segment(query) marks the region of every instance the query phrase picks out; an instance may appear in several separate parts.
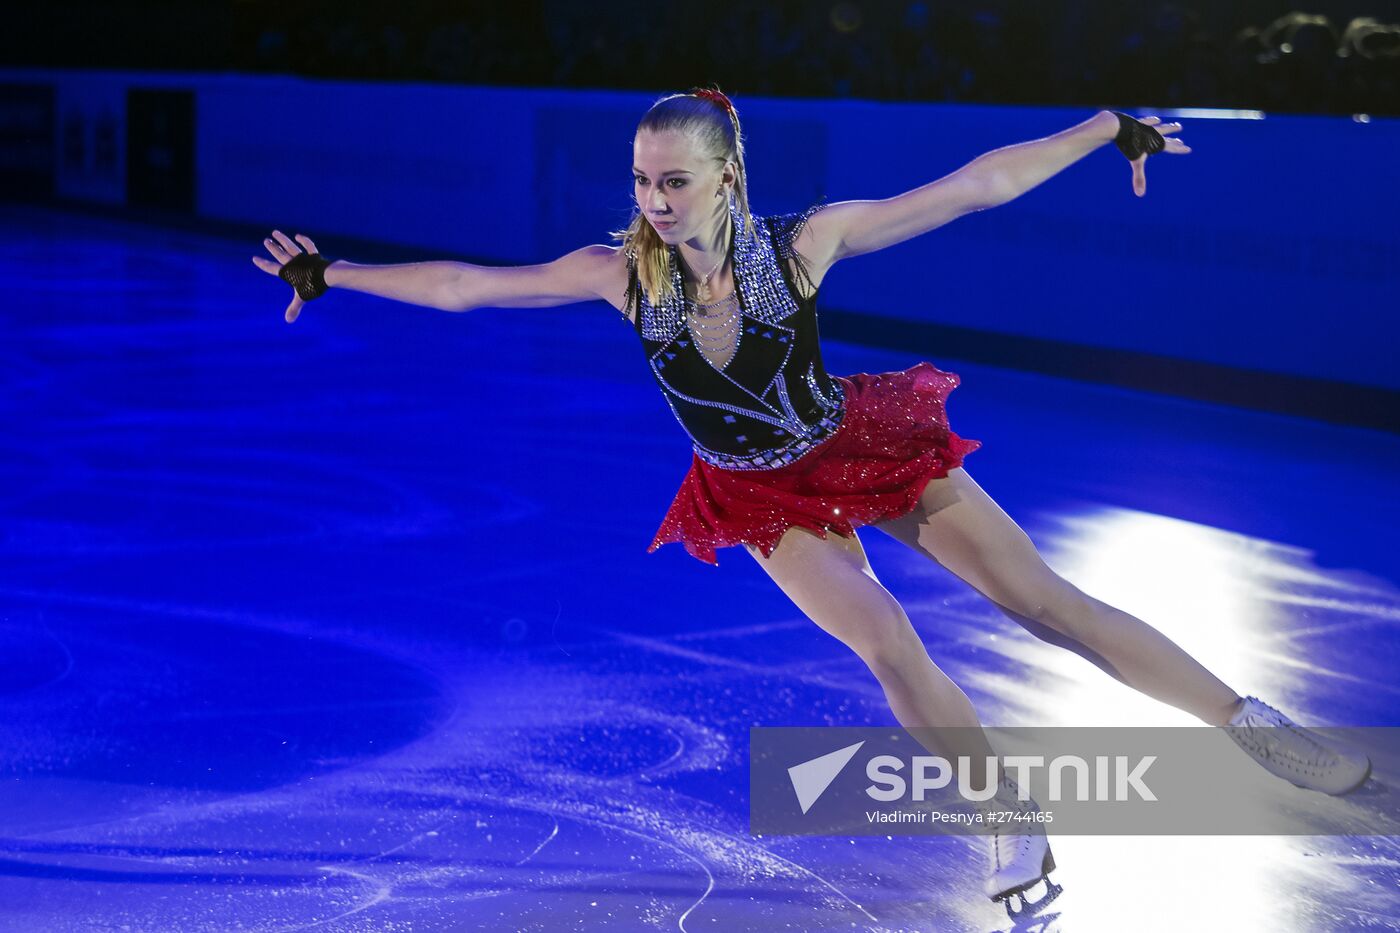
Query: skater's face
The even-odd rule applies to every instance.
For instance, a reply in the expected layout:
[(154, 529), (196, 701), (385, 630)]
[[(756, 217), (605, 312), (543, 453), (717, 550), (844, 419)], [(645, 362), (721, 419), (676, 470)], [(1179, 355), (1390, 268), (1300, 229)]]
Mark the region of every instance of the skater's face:
[(725, 186), (728, 163), (722, 159), (708, 158), (696, 151), (691, 140), (682, 134), (641, 131), (634, 140), (633, 178), (635, 199), (645, 217), (665, 242), (678, 243), (703, 233), (717, 223), (727, 209), (728, 199), (715, 194)]

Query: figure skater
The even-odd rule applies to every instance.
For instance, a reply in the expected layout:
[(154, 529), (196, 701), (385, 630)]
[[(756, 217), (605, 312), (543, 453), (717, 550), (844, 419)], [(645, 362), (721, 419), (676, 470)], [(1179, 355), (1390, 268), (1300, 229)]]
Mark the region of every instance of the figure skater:
[[(875, 576), (855, 529), (871, 525), (950, 571), (1037, 638), (1076, 652), (1121, 682), (1226, 731), (1265, 768), (1299, 786), (1339, 795), (1362, 785), (1371, 770), (1367, 756), (1338, 750), (1255, 697), (1241, 697), (1167, 637), (1145, 622), (1080, 590), (1047, 566), (1028, 536), (967, 473), (962, 459), (982, 445), (950, 430), (944, 402), (961, 378), (924, 361), (896, 373), (829, 375), (823, 365), (814, 303), (819, 287), (834, 263), (907, 241), (967, 214), (1010, 202), (1111, 141), (1130, 161), (1134, 193), (1146, 194), (1145, 163), (1151, 153), (1187, 154), (1178, 124), (1105, 110), (1057, 134), (985, 153), (947, 176), (891, 198), (815, 204), (800, 212), (767, 217), (751, 214), (743, 135), (735, 106), (719, 89), (702, 88), (659, 98), (642, 117), (633, 139), (632, 170), (636, 211), (616, 246), (590, 245), (541, 265), (492, 267), (445, 261), (373, 266), (325, 259), (308, 237), (274, 231), (254, 264), (295, 287), (284, 320), (295, 322), (304, 303), (338, 287), (444, 310), (551, 306), (602, 299), (636, 330), (653, 377), (693, 445), (692, 462), (648, 551), (678, 541), (696, 558), (717, 566), (716, 549), (740, 544), (807, 617), (854, 651), (876, 677), (902, 727), (981, 738), (956, 752), (984, 761), (993, 756), (969, 697), (932, 661), (905, 611)], [(987, 894), (1013, 917), (1038, 910), (1061, 891), (1048, 875), (1055, 865), (1042, 825), (1016, 820), (989, 834)], [(1023, 812), (1039, 810), (1003, 771), (992, 802)], [(1046, 894), (1033, 902), (1028, 892), (1043, 879)]]

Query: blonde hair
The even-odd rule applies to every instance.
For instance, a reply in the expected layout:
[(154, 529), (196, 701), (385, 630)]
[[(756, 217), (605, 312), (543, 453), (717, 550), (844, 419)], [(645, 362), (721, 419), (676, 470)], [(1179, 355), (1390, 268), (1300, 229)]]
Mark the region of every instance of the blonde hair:
[[(722, 162), (735, 161), (737, 168), (734, 196), (744, 219), (743, 236), (750, 238), (754, 235), (754, 225), (749, 206), (743, 137), (737, 111), (715, 99), (697, 93), (720, 94), (716, 85), (713, 90), (702, 88), (658, 98), (639, 122), (636, 132), (675, 132), (689, 137), (704, 158)], [(635, 250), (639, 282), (648, 300), (654, 304), (674, 297), (670, 271), (669, 250), (638, 206), (625, 229), (611, 232), (611, 237), (621, 241), (622, 250)]]

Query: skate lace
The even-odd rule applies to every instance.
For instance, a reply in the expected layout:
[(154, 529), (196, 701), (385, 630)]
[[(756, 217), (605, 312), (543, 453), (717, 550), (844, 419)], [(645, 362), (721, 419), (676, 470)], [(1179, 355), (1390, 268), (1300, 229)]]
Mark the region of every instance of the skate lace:
[(1291, 760), (1300, 762), (1311, 767), (1325, 767), (1335, 762), (1336, 756), (1331, 750), (1289, 719), (1277, 709), (1256, 699), (1259, 706), (1273, 714), (1269, 718), (1251, 712), (1244, 725), (1258, 741), (1264, 756), (1276, 760)]

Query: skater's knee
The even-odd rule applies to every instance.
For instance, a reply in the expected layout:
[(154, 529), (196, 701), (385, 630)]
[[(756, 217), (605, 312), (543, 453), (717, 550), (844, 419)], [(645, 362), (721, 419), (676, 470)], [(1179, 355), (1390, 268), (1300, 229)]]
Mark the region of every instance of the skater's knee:
[(1064, 578), (1054, 575), (1052, 589), (1046, 593), (1042, 600), (1041, 621), (1062, 634), (1084, 645), (1095, 646), (1101, 641), (1100, 634), (1103, 630), (1101, 623), (1101, 611), (1109, 607), (1088, 595)]
[(859, 654), (873, 673), (882, 681), (892, 676), (901, 677), (911, 670), (922, 670), (929, 662), (927, 650), (920, 636), (907, 617), (901, 613), (879, 628), (878, 632), (861, 647)]
[(1079, 639), (1089, 634), (1088, 620), (1094, 611), (1093, 600), (1072, 584), (1047, 567), (1040, 571), (1029, 574), (1000, 589), (992, 598), (1002, 612), (1032, 631), (1049, 629), (1061, 635)]
[(888, 604), (872, 611), (851, 628), (847, 643), (866, 664), (878, 674), (883, 670), (896, 669), (923, 651), (922, 642), (907, 615), (892, 599)]

